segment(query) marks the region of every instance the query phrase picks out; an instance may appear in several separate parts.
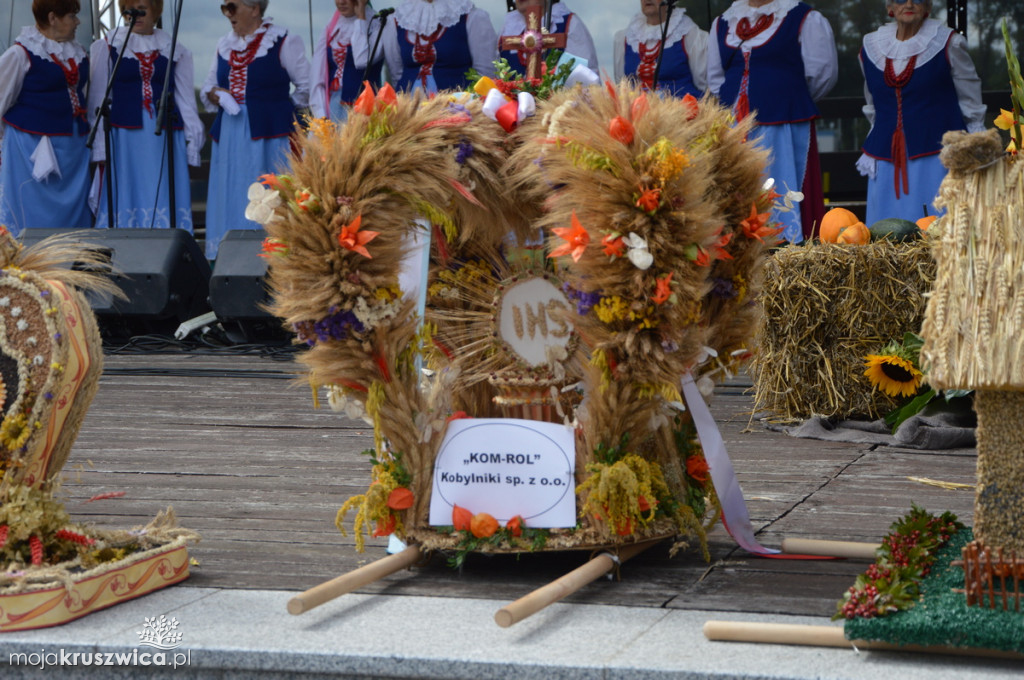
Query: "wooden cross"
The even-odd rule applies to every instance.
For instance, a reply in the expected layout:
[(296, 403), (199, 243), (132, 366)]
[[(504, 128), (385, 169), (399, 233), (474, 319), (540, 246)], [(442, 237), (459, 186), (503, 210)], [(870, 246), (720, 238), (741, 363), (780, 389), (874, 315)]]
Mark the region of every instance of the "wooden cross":
[(540, 78), (541, 58), (544, 50), (555, 48), (565, 49), (567, 36), (565, 33), (551, 34), (542, 25), (541, 17), (542, 9), (538, 7), (527, 8), (525, 15), (526, 23), (526, 29), (520, 36), (504, 36), (499, 40), (500, 50), (516, 50), (520, 57), (520, 61), (526, 63), (526, 78)]

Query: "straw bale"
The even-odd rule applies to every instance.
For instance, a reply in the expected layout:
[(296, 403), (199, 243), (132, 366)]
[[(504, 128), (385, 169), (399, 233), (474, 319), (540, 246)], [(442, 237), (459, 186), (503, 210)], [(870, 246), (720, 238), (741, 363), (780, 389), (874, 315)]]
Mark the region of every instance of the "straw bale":
[(781, 249), (767, 262), (762, 295), (763, 316), (755, 344), (757, 350), (750, 369), (755, 381), (755, 407), (785, 419), (803, 419), (811, 416), (876, 418), (896, 407), (896, 400), (873, 388), (864, 374), (864, 356), (877, 352), (888, 342), (920, 328), (927, 294), (934, 278), (934, 265), (926, 243), (897, 244), (883, 241), (857, 247), (817, 243)]
[[(999, 391), (1024, 390), (1024, 259), (1024, 242), (1017, 232), (1024, 221), (1024, 164), (998, 158), (975, 172), (951, 173), (942, 183), (936, 205), (946, 207), (948, 213), (939, 221), (934, 243), (934, 253), (937, 269), (934, 293), (928, 304), (922, 333), (926, 340), (920, 356), (930, 385), (938, 389), (982, 389)], [(978, 134), (978, 145), (985, 145), (988, 137)]]

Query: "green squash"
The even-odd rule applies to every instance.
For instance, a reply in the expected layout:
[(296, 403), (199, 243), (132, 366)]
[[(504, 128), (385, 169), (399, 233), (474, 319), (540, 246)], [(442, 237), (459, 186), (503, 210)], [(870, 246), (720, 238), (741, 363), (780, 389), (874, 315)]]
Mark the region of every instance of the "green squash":
[(921, 230), (915, 223), (908, 220), (896, 218), (887, 218), (875, 222), (869, 229), (872, 241), (876, 241), (884, 239), (888, 239), (895, 242), (908, 242), (920, 238), (921, 234)]

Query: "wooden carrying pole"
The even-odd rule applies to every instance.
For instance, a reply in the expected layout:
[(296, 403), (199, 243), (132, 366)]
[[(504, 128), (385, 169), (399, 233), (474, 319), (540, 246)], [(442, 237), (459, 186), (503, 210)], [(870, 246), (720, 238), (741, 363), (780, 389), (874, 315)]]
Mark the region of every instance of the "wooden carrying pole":
[(794, 538), (785, 538), (782, 543), (782, 552), (786, 553), (859, 559), (875, 560), (876, 552), (880, 545), (876, 543), (871, 543)]
[(609, 552), (603, 552), (578, 568), (554, 581), (501, 608), (494, 616), (495, 622), (501, 627), (506, 628), (530, 616), (575, 592), (613, 569), (616, 565), (624, 562), (654, 545), (657, 541), (650, 541), (643, 543), (630, 544), (619, 548), (616, 556)]
[(420, 548), (412, 544), (400, 552), (381, 559), (314, 587), (292, 598), (287, 605), (288, 612), (293, 615), (299, 615), (340, 596), (413, 565), (420, 557)]
[(846, 640), (842, 626), (829, 626), (722, 621), (711, 620), (704, 624), (703, 630), (707, 640), (811, 646), (883, 651), (896, 651), (1014, 659), (1024, 659), (1024, 655), (997, 650), (937, 646), (899, 645), (876, 641)]

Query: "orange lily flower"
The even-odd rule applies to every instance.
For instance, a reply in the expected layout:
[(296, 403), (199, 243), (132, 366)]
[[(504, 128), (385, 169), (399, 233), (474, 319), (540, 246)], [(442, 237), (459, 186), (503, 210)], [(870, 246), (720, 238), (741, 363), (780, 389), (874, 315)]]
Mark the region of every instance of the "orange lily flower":
[(721, 260), (730, 260), (734, 259), (732, 255), (727, 252), (724, 248), (732, 241), (733, 233), (721, 235), (719, 238), (711, 247), (716, 259)]
[(699, 455), (693, 455), (686, 459), (687, 474), (695, 480), (702, 483), (708, 481), (709, 467), (705, 458)]
[(639, 95), (632, 103), (630, 112), (630, 116), (633, 121), (638, 121), (642, 116), (648, 112), (649, 108), (649, 103), (645, 92)]
[(756, 204), (752, 204), (750, 216), (740, 222), (745, 236), (752, 239), (755, 238), (763, 242), (765, 237), (770, 237), (781, 233), (782, 228), (773, 229), (767, 226), (770, 215), (770, 211), (758, 214)]
[(625, 145), (631, 144), (634, 140), (635, 132), (633, 125), (622, 116), (616, 116), (609, 122), (609, 134), (616, 140)]
[(365, 115), (372, 115), (375, 105), (375, 97), (372, 86), (368, 81), (364, 81), (364, 88), (356, 100), (353, 106), (353, 111)]
[(621, 236), (616, 234), (608, 234), (603, 238), (601, 243), (604, 247), (603, 252), (606, 255), (613, 257), (620, 257), (624, 254), (625, 244)]
[(378, 236), (380, 232), (368, 231), (360, 231), (361, 223), (361, 214), (349, 224), (344, 226), (338, 236), (338, 242), (340, 246), (346, 249), (359, 254), (367, 258), (373, 259), (365, 245)]
[(643, 190), (635, 205), (645, 211), (652, 214), (658, 210), (661, 200), (661, 188), (642, 189)]
[(688, 93), (682, 98), (682, 103), (687, 113), (687, 121), (692, 120), (699, 114), (699, 103), (696, 97)]
[(656, 286), (655, 293), (652, 297), (652, 300), (655, 304), (660, 305), (668, 301), (671, 295), (671, 289), (670, 284), (672, 279), (673, 273), (671, 272), (663, 277), (656, 279)]
[(376, 95), (376, 108), (378, 111), (382, 111), (389, 107), (397, 106), (398, 100), (395, 92), (390, 83), (385, 82)]
[(571, 217), (571, 228), (554, 228), (552, 231), (558, 236), (564, 239), (566, 243), (553, 250), (548, 256), (550, 258), (558, 257), (564, 255), (571, 254), (575, 262), (579, 261), (590, 242), (590, 235), (579, 221), (574, 210)]
[(696, 265), (702, 267), (711, 265), (711, 259), (710, 254), (704, 248), (697, 246), (697, 253), (696, 257), (694, 261)]

